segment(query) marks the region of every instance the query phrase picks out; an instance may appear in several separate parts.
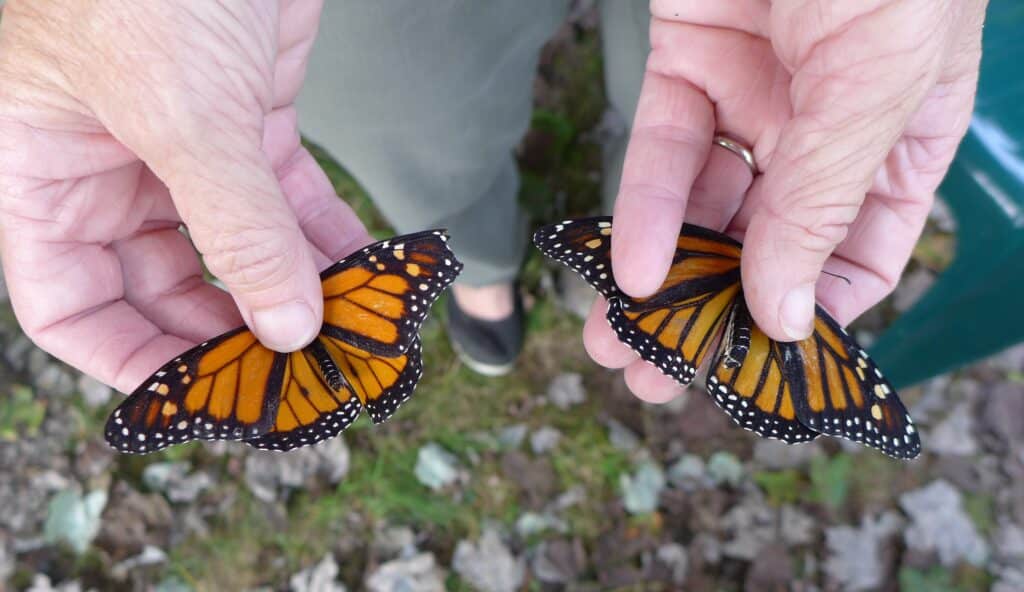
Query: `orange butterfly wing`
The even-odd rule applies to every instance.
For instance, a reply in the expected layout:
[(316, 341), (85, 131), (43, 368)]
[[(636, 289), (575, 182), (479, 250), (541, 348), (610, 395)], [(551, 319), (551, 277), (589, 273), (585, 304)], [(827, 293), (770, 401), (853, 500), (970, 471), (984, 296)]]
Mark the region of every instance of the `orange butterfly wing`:
[(109, 417), (105, 429), (107, 441), (120, 451), (142, 453), (159, 450), (169, 445), (196, 439), (213, 440), (217, 439), (238, 440), (264, 433), (271, 425), (278, 406), (282, 371), (287, 357), (263, 347), (248, 329), (240, 328), (222, 335), (190, 350), (161, 367), (126, 399)]
[(353, 422), (364, 406), (376, 424), (387, 419), (411, 394), (422, 372), (418, 330), (437, 297), (457, 276), (463, 267), (447, 246), (447, 236), (441, 231), (427, 231), (376, 243), (336, 263), (321, 274), (325, 297), (325, 321), (319, 337), (302, 351), (280, 354), (263, 347), (248, 329), (238, 328), (192, 349), (162, 367), (120, 405), (108, 419), (105, 432), (109, 444), (124, 452), (146, 453), (193, 439), (242, 439), (256, 447), (286, 450), (334, 436)]
[(533, 237), (542, 252), (569, 266), (609, 299), (607, 318), (621, 340), (632, 348), (641, 358), (654, 364), (684, 386), (691, 381), (725, 325), (730, 307), (740, 290), (739, 260), (740, 248), (738, 243), (727, 237), (696, 226), (685, 225), (677, 241), (677, 250), (667, 277), (654, 296), (644, 299), (633, 299), (619, 292), (612, 277), (610, 258), (611, 218), (599, 217), (565, 222), (540, 229)]

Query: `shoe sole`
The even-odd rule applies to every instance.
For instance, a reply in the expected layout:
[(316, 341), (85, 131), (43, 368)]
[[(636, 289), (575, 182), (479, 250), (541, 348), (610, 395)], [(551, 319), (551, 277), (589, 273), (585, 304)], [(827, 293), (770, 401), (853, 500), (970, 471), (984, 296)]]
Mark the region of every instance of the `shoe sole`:
[(450, 341), (453, 350), (461, 362), (476, 373), (488, 377), (494, 378), (504, 376), (510, 373), (515, 368), (515, 361), (504, 364), (492, 364), (478, 361), (468, 356), (454, 340)]

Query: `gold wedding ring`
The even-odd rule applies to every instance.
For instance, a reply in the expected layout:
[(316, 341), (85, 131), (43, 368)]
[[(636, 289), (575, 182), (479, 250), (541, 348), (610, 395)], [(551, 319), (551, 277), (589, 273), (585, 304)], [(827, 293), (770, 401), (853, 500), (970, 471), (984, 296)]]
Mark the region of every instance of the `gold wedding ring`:
[(713, 143), (733, 153), (743, 160), (747, 165), (751, 172), (755, 177), (759, 173), (755, 160), (754, 155), (751, 150), (739, 142), (729, 137), (720, 134), (714, 136)]

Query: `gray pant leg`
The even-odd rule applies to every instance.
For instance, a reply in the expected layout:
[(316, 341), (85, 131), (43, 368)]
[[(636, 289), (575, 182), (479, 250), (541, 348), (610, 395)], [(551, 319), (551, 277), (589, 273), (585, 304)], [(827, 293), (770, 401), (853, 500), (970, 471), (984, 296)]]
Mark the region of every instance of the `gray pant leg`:
[(638, 103), (645, 66), (650, 49), (649, 32), (650, 23), (649, 0), (601, 0), (599, 4), (603, 49), (606, 92), (612, 107), (627, 124), (626, 134), (612, 141), (604, 150), (602, 187), (603, 209), (610, 214), (619, 189), (623, 161), (629, 136), (628, 132)]
[(526, 246), (525, 217), (517, 202), (519, 180), (512, 152), (530, 123), (533, 81), (540, 49), (561, 23), (567, 8), (567, 0), (513, 0), (484, 2), (391, 0), (325, 3), (304, 89), (297, 104), (302, 132), (325, 148), (355, 176), (400, 233), (442, 226), (450, 229), (453, 247), (466, 265), (461, 281), (477, 286), (515, 278)]

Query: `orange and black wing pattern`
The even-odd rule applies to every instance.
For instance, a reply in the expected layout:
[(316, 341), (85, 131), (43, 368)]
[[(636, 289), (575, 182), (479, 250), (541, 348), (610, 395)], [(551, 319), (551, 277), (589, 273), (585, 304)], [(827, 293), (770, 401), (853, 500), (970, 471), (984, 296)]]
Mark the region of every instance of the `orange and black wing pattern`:
[(422, 373), (422, 353), (417, 331), (436, 298), (456, 277), (463, 267), (449, 249), (444, 231), (429, 231), (378, 242), (337, 263), (321, 274), (325, 298), (325, 321), (319, 336), (304, 349), (284, 355), (262, 347), (250, 331), (242, 327), (203, 343), (164, 365), (113, 411), (106, 424), (106, 440), (121, 452), (146, 453), (193, 439), (218, 440), (243, 440), (255, 447), (285, 451), (335, 436), (356, 420), (364, 407), (375, 424), (387, 420), (410, 396)]
[(363, 350), (386, 356), (395, 356), (409, 348), (429, 310), (430, 306), (440, 293), (452, 283), (462, 268), (447, 245), (447, 236), (443, 231), (435, 230), (398, 237), (369, 246), (325, 270), (321, 275), (325, 301), (323, 334), (339, 339)]
[(146, 453), (194, 439), (215, 440), (239, 440), (265, 433), (273, 422), (278, 405), (286, 356), (263, 347), (248, 329), (240, 328), (195, 347), (161, 367), (113, 411), (106, 424), (106, 439), (113, 447), (123, 452)]
[(611, 218), (599, 217), (559, 223), (543, 228), (535, 234), (534, 240), (545, 253), (575, 270), (609, 300), (607, 318), (621, 341), (627, 344), (643, 359), (650, 362), (682, 384), (690, 383), (725, 325), (731, 305), (740, 291), (740, 244), (727, 237), (693, 225), (685, 225), (678, 239), (676, 254), (664, 283), (651, 298), (633, 299), (619, 292), (611, 276), (610, 243), (612, 224)]
[(665, 282), (653, 296), (643, 299), (629, 298), (615, 287), (610, 264), (611, 217), (569, 220), (539, 229), (533, 238), (543, 252), (574, 269), (609, 300), (607, 318), (621, 341), (631, 347), (637, 354), (683, 385), (688, 384), (714, 347), (717, 352), (706, 386), (713, 400), (740, 425), (760, 435), (793, 443), (806, 442), (822, 434), (852, 439), (897, 458), (915, 458), (922, 448), (914, 424), (892, 387), (863, 349), (819, 306), (813, 336), (796, 343), (775, 342), (756, 327), (745, 305), (740, 276), (741, 244), (722, 233), (684, 224), (677, 242), (677, 251)]

